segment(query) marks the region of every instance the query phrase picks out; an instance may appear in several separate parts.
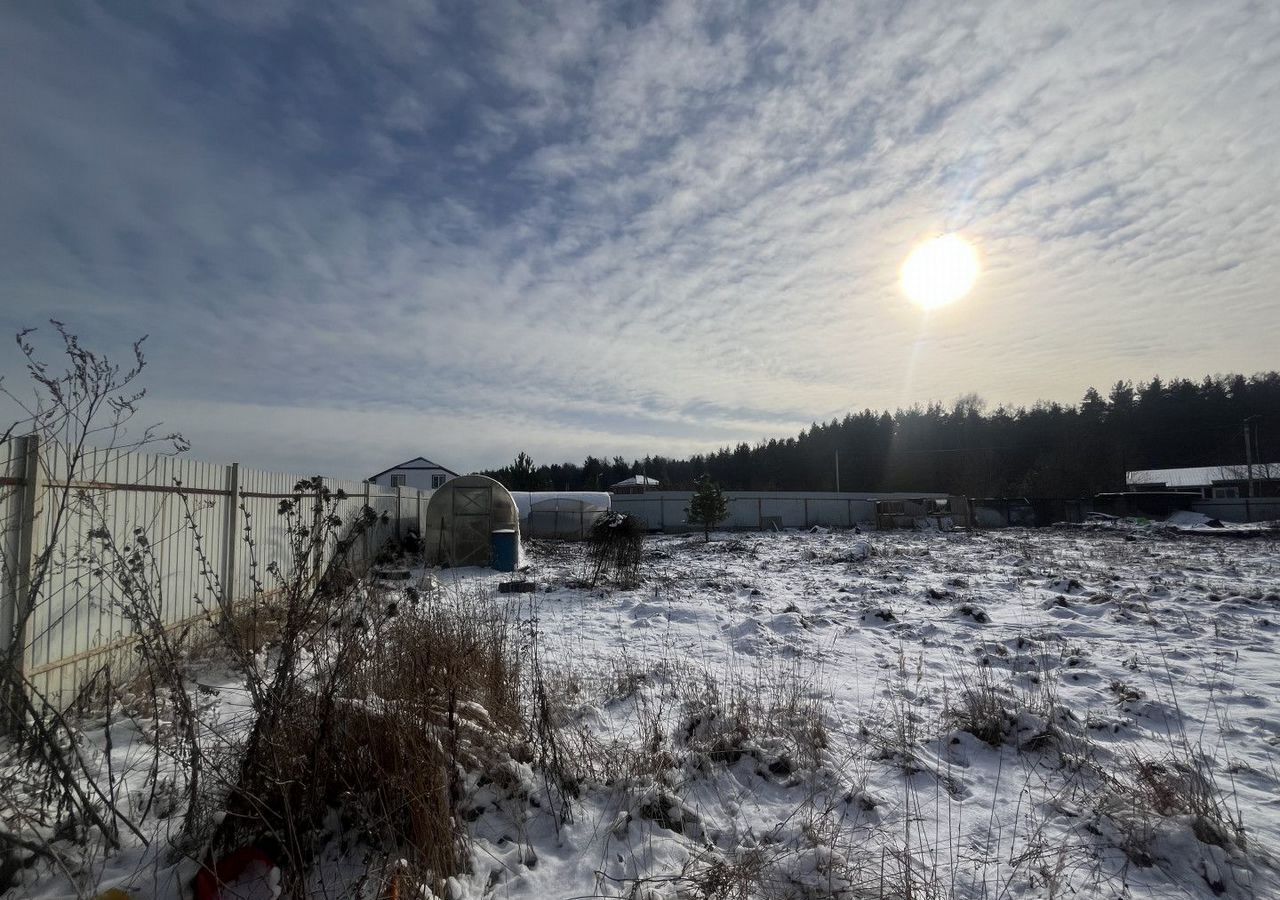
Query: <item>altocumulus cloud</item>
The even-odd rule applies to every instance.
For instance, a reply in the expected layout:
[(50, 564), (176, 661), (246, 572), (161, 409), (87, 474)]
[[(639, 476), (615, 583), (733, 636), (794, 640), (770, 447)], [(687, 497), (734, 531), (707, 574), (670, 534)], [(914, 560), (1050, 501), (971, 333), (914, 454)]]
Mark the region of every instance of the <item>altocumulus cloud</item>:
[[(151, 332), (153, 413), (195, 439), (198, 456), (357, 476), (421, 451), (465, 468), (501, 463), (522, 447), (540, 459), (596, 453), (680, 452), (783, 433), (851, 408), (890, 406), (977, 391), (995, 402), (1076, 397), (1089, 382), (1271, 366), (1280, 329), (1280, 168), (1280, 7), (1273, 3), (1016, 2), (981, 3), (322, 3), (16, 4), (0, 13), (0, 324), (11, 329), (57, 315), (103, 346)], [(917, 239), (959, 229), (980, 245), (986, 271), (970, 300), (925, 319), (897, 294), (897, 265)]]

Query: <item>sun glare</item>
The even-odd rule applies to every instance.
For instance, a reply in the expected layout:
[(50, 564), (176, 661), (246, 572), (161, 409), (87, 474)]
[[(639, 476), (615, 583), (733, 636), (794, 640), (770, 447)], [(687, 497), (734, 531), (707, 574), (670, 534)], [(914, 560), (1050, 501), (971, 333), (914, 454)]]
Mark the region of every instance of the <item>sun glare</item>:
[(949, 234), (928, 240), (912, 250), (901, 267), (901, 282), (903, 290), (911, 301), (927, 310), (943, 307), (963, 298), (974, 286), (980, 269), (977, 251), (971, 243), (956, 234)]

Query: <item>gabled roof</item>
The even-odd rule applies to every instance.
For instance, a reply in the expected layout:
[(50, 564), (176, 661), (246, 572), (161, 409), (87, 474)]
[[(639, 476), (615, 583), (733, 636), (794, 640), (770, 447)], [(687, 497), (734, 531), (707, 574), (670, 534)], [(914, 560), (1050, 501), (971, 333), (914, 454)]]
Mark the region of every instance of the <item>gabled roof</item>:
[(445, 467), (435, 463), (423, 457), (419, 456), (370, 476), (366, 481), (372, 481), (390, 472), (401, 470), (415, 470), (434, 469), (443, 471), (458, 478), (458, 473)]

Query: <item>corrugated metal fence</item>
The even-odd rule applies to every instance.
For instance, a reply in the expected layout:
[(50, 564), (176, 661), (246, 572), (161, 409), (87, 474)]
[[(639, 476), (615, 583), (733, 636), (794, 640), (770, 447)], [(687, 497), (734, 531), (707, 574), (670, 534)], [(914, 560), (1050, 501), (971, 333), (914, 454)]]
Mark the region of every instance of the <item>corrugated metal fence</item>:
[(1264, 498), (1234, 498), (1194, 500), (1191, 505), (1192, 510), (1224, 522), (1241, 523), (1268, 522), (1280, 520), (1280, 497), (1268, 497)]
[[(777, 492), (725, 491), (729, 516), (718, 528), (727, 530), (766, 529), (773, 525), (783, 529), (817, 526), (849, 528), (855, 525), (875, 526), (876, 500), (893, 500), (946, 499), (946, 494), (917, 493)], [(640, 517), (650, 530), (679, 531), (688, 529), (687, 510), (693, 493), (689, 491), (661, 491), (638, 494), (615, 494), (612, 500), (612, 509)]]
[[(252, 596), (255, 573), (268, 591), (274, 586), (266, 567), (274, 561), (285, 573), (293, 567), (286, 521), (278, 512), (282, 500), (312, 497), (295, 489), (304, 476), (205, 463), (181, 457), (91, 450), (78, 459), (68, 479), (68, 450), (26, 436), (0, 444), (0, 523), (3, 527), (3, 584), (0, 596), (0, 637), (9, 638), (31, 600), (30, 572), (39, 554), (53, 542), (53, 557), (23, 629), (23, 668), (33, 687), (52, 702), (67, 702), (109, 660), (127, 661), (132, 655), (132, 624), (121, 612), (111, 582), (89, 556), (98, 541), (90, 532), (104, 527), (118, 545), (132, 544), (139, 533), (146, 536), (156, 563), (150, 574), (165, 622), (176, 628), (206, 618), (197, 596), (211, 598), (201, 566), (198, 542), (213, 576), (238, 600)], [(370, 562), (386, 541), (415, 526), (421, 534), (430, 491), (379, 488), (360, 482), (324, 479), (324, 486), (347, 495), (334, 510), (349, 522), (366, 503), (380, 516), (354, 553), (359, 562)]]

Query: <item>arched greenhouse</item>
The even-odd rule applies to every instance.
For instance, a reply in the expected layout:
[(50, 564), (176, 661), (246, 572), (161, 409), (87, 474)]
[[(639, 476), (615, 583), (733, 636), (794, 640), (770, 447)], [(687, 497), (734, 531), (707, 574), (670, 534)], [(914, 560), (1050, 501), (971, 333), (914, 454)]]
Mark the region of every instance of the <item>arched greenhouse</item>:
[(423, 538), (425, 555), (428, 563), (443, 566), (491, 566), (493, 533), (497, 531), (514, 531), (517, 543), (519, 539), (519, 515), (515, 501), (505, 487), (495, 480), (481, 475), (468, 475), (449, 480), (432, 494), (426, 512)]

